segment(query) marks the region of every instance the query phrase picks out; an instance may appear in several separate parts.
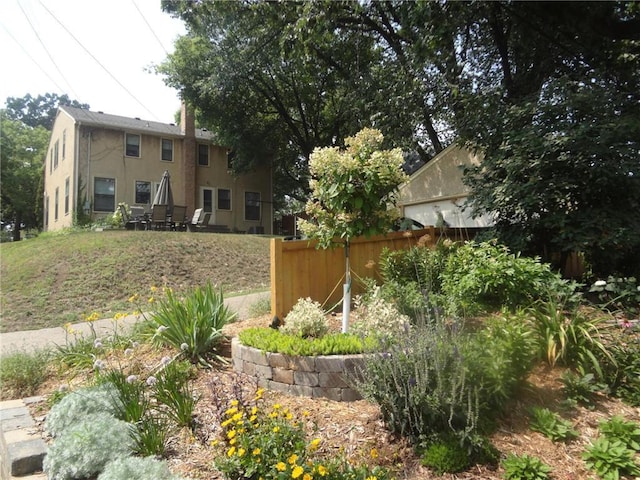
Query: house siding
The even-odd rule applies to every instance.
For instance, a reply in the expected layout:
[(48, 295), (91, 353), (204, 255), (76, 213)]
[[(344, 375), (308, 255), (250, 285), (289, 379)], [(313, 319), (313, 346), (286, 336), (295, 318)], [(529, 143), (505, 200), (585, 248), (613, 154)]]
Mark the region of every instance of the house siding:
[[(135, 128), (138, 119), (109, 116), (104, 119), (112, 123), (100, 126), (102, 114), (69, 108), (71, 115), (61, 107), (55, 121), (49, 146), (43, 203), (49, 197), (49, 209), (45, 223), (47, 230), (56, 230), (73, 225), (73, 212), (78, 206), (86, 203), (93, 221), (108, 216), (111, 212), (96, 211), (94, 201), (94, 182), (96, 178), (115, 178), (115, 205), (122, 202), (150, 209), (150, 203), (136, 203), (136, 181), (150, 182), (152, 186), (151, 201), (153, 200), (153, 185), (159, 183), (165, 169), (170, 174), (172, 191), (175, 205), (187, 205), (187, 215), (191, 216), (196, 208), (202, 208), (199, 192), (202, 186), (214, 190), (214, 211), (217, 206), (215, 194), (218, 188), (230, 189), (232, 193), (232, 211), (216, 211), (215, 223), (228, 226), (231, 231), (247, 231), (251, 225), (258, 223), (244, 221), (244, 190), (260, 192), (263, 205), (261, 222), (266, 233), (271, 233), (272, 218), (271, 197), (271, 173), (269, 168), (262, 168), (248, 174), (234, 175), (227, 168), (227, 148), (214, 144), (210, 138), (211, 134), (191, 136), (182, 134), (178, 127), (166, 125), (166, 131), (149, 131), (149, 123), (139, 119), (140, 128)], [(70, 214), (65, 215), (60, 210), (56, 221), (53, 200), (56, 188), (64, 193), (64, 183), (67, 176), (71, 178)], [(193, 145), (196, 149), (198, 143), (209, 145), (209, 166), (197, 166), (196, 151), (189, 160), (185, 146)], [(50, 159), (56, 140), (62, 141), (62, 135), (66, 131), (66, 153), (64, 161), (59, 160), (57, 169), (49, 171)], [(126, 133), (140, 135), (139, 157), (126, 156)], [(162, 160), (162, 139), (173, 140), (173, 161)], [(116, 128), (113, 123), (121, 118), (128, 125), (123, 128)], [(84, 122), (73, 117), (73, 113), (87, 116)], [(161, 129), (163, 125), (153, 124), (156, 130)], [(59, 203), (65, 203), (63, 196)]]

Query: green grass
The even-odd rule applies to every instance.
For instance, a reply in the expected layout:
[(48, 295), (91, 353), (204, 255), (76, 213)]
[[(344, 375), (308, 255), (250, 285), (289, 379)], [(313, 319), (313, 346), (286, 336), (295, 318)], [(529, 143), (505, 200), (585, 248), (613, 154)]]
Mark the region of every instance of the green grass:
[(0, 244), (0, 265), (2, 321), (0, 325), (0, 333), (60, 326), (67, 322), (79, 322), (94, 311), (103, 319), (118, 313), (130, 311), (134, 308), (127, 300), (136, 292), (144, 301), (151, 294), (150, 286), (169, 286), (179, 293), (209, 281), (222, 288), (227, 297), (242, 292), (261, 290), (269, 286), (269, 238), (246, 235), (114, 230), (101, 232), (67, 232), (59, 234), (46, 234), (25, 241)]

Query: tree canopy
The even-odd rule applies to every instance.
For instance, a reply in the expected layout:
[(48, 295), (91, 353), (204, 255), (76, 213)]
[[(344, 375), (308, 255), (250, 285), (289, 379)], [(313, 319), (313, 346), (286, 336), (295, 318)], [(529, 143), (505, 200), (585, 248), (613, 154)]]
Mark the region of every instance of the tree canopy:
[(596, 270), (639, 268), (640, 242), (639, 176), (640, 8), (638, 2), (483, 2), (315, 0), (302, 2), (226, 1), (197, 2), (164, 0), (162, 9), (185, 20), (188, 33), (178, 41), (176, 50), (159, 69), (170, 85), (180, 89), (222, 141), (234, 148), (237, 169), (248, 168), (255, 162), (271, 162), (278, 178), (276, 196), (284, 193), (303, 199), (308, 193), (308, 163), (313, 148), (339, 145), (342, 139), (368, 126), (381, 130), (388, 146), (419, 154), (424, 161), (455, 140), (484, 153), (482, 167), (468, 170), (465, 181), (472, 188), (469, 206), (476, 215), (489, 212), (497, 215), (496, 234), (513, 248), (541, 255), (582, 250)]
[(49, 93), (35, 97), (29, 94), (22, 97), (8, 97), (5, 102), (5, 108), (7, 117), (11, 119), (21, 121), (26, 125), (32, 127), (41, 126), (51, 131), (57, 112), (58, 105), (67, 105), (79, 108), (89, 109), (89, 105), (81, 103), (75, 100), (72, 101), (66, 94), (60, 95)]

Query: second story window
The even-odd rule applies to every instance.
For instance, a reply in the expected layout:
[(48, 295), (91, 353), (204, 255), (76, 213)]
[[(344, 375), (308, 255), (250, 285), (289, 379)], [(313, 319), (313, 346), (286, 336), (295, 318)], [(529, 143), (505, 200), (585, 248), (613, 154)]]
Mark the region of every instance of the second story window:
[(173, 161), (173, 140), (167, 139), (162, 139), (162, 148), (161, 159), (164, 161)]
[(125, 155), (131, 157), (140, 157), (140, 142), (141, 138), (140, 135), (127, 133), (125, 136), (126, 138)]
[(54, 151), (53, 168), (54, 170), (57, 169), (59, 161), (59, 140), (57, 140), (54, 145)]
[(62, 140), (62, 160), (64, 160), (66, 155), (66, 130), (63, 131)]
[(204, 144), (198, 144), (198, 165), (201, 166), (208, 166), (209, 164), (209, 146)]

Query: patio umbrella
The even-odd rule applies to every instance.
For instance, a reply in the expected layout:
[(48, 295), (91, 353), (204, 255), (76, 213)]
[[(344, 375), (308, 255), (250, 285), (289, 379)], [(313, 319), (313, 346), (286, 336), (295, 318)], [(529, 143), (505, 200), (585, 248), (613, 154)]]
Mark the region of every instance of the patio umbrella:
[(157, 191), (152, 203), (152, 205), (167, 205), (167, 209), (168, 213), (172, 212), (173, 207), (174, 203), (173, 198), (170, 181), (170, 176), (169, 171), (165, 170), (162, 177)]

